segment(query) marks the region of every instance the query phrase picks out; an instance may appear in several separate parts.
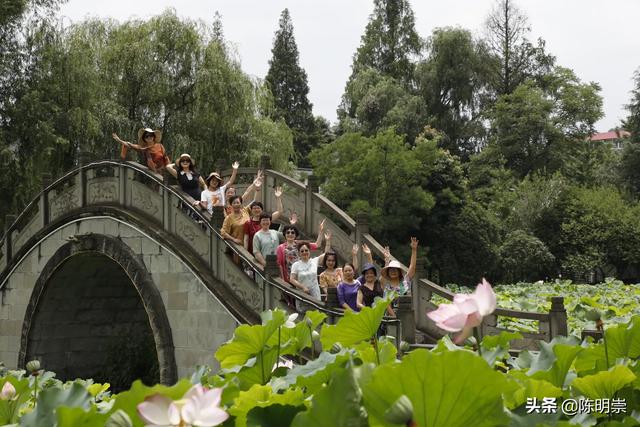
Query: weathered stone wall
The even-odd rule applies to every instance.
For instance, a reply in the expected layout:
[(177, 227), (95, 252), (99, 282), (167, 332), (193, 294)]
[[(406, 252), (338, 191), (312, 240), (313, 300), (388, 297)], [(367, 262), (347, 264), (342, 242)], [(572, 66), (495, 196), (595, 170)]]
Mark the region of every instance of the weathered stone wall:
[(28, 305), (35, 285), (48, 262), (56, 252), (76, 236), (91, 233), (116, 237), (136, 254), (139, 261), (150, 274), (153, 285), (160, 295), (170, 325), (178, 376), (188, 376), (197, 363), (217, 367), (213, 354), (220, 345), (231, 337), (237, 322), (205, 286), (176, 255), (131, 226), (112, 218), (101, 217), (83, 219), (65, 226), (50, 235), (33, 249), (19, 264), (0, 293), (0, 358), (9, 368), (15, 368), (18, 363), (22, 330)]

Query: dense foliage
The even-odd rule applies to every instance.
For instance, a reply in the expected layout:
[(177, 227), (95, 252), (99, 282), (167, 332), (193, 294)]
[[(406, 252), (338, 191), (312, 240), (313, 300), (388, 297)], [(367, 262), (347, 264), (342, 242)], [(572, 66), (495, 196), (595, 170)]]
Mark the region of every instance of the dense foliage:
[[(608, 327), (605, 341), (579, 344), (576, 338), (559, 337), (548, 343), (541, 343), (541, 352), (522, 351), (517, 358), (508, 356), (509, 341), (520, 336), (513, 333), (485, 337), (477, 350), (456, 346), (445, 336), (433, 350), (398, 348), (389, 337), (374, 338), (389, 300), (383, 300), (359, 313), (348, 312), (336, 325), (323, 324), (324, 314), (309, 311), (300, 322), (278, 310), (263, 313), (261, 325), (240, 325), (232, 339), (217, 351), (216, 356), (222, 368), (216, 375), (201, 367), (190, 379), (183, 379), (172, 386), (147, 386), (136, 380), (129, 390), (115, 395), (109, 394), (109, 385), (80, 380), (63, 383), (34, 363), (27, 364), (28, 371), (0, 372), (0, 422), (5, 424), (61, 426), (136, 426), (149, 425), (149, 418), (170, 420), (165, 425), (204, 425), (192, 419), (211, 419), (213, 409), (218, 407), (229, 415), (224, 425), (246, 426), (407, 425), (426, 426), (509, 425), (637, 425), (640, 334), (640, 317), (634, 317), (627, 323)], [(216, 397), (206, 406), (201, 406), (207, 387)], [(572, 413), (567, 403), (590, 400), (591, 406), (579, 405)], [(296, 360), (295, 364), (281, 362), (281, 355)], [(547, 411), (535, 406), (537, 401), (546, 403)], [(218, 421), (228, 416), (216, 409)], [(609, 401), (608, 408), (593, 403)], [(311, 347), (322, 350), (316, 357)]]
[(499, 0), (487, 14), (485, 29), (479, 36), (463, 28), (435, 28), (424, 37), (418, 33), (410, 2), (403, 0), (374, 0), (369, 21), (353, 58), (352, 72), (346, 84), (335, 127), (320, 117), (314, 117), (289, 11), (282, 11), (265, 82), (247, 76), (225, 35), (219, 14), (212, 24), (180, 18), (172, 9), (146, 20), (116, 21), (92, 19), (65, 27), (56, 22), (56, 0), (7, 1), (0, 34), (0, 173), (0, 215), (19, 212), (41, 187), (40, 173), (56, 176), (78, 163), (79, 152), (88, 151), (99, 157), (116, 157), (117, 146), (109, 137), (113, 131), (130, 140), (141, 125), (161, 128), (170, 155), (188, 151), (206, 174), (217, 161), (256, 165), (261, 154), (268, 154), (275, 169), (312, 165), (321, 182), (321, 191), (348, 213), (369, 213), (372, 234), (402, 260), (407, 255), (406, 240), (413, 235), (419, 237), (430, 277), (441, 282), (472, 283), (478, 276), (489, 275), (502, 282), (563, 277), (582, 281), (614, 276), (629, 282), (640, 280), (640, 225), (638, 221), (638, 97), (640, 81), (636, 73), (625, 124), (633, 135), (621, 153), (598, 141), (586, 141), (603, 112), (598, 83), (584, 81), (547, 52), (544, 40), (530, 41), (531, 22), (513, 0)]

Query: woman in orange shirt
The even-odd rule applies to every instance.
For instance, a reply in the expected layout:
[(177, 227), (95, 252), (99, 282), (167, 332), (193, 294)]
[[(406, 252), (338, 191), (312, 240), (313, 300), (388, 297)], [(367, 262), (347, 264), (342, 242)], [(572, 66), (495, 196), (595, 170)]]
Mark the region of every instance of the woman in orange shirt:
[(138, 131), (138, 144), (133, 144), (119, 138), (117, 134), (113, 133), (112, 135), (115, 140), (123, 145), (121, 152), (122, 159), (126, 158), (127, 148), (132, 148), (143, 153), (146, 163), (150, 170), (155, 173), (161, 173), (170, 162), (170, 160), (166, 153), (164, 146), (161, 144), (162, 134), (161, 130), (153, 130), (149, 128), (143, 128)]

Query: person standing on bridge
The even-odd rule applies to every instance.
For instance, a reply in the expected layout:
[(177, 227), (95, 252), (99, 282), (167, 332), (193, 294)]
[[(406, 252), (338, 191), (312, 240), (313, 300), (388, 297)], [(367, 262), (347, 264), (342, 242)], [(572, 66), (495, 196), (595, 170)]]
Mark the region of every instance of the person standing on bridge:
[(225, 194), (227, 187), (233, 185), (237, 175), (237, 171), (239, 167), (239, 163), (235, 161), (232, 166), (232, 174), (228, 182), (223, 185), (222, 177), (216, 172), (210, 173), (206, 179), (207, 189), (201, 193), (201, 206), (211, 214), (214, 206), (224, 206)]
[[(409, 268), (406, 272), (401, 263), (396, 260), (392, 260), (388, 248), (385, 248), (385, 266), (381, 271), (381, 276), (383, 283), (383, 287), (384, 295), (386, 296), (394, 292), (398, 295), (411, 295), (411, 290), (412, 280), (415, 275), (417, 259), (417, 255), (418, 241), (415, 237), (411, 237), (410, 245), (411, 249), (411, 256)], [(390, 307), (389, 314), (394, 317), (398, 304), (396, 298)]]
[(167, 166), (167, 170), (179, 183), (182, 190), (195, 200), (194, 205), (199, 205), (202, 190), (206, 188), (206, 183), (200, 174), (196, 171), (194, 162), (189, 154), (185, 153), (181, 155), (176, 163), (172, 163)]
[[(289, 283), (290, 280), (290, 274), (293, 263), (299, 260), (298, 243), (299, 232), (297, 228), (293, 223), (295, 221), (291, 221), (292, 223), (284, 226), (282, 231), (285, 237), (285, 242), (278, 246), (276, 253), (282, 279)], [(324, 220), (320, 222), (318, 230), (318, 236), (316, 242), (309, 244), (311, 250), (315, 250), (321, 245), (323, 234), (325, 221)]]
[(115, 140), (123, 145), (121, 156), (126, 159), (126, 149), (131, 148), (142, 153), (146, 163), (150, 170), (155, 173), (161, 173), (170, 162), (170, 160), (166, 153), (164, 146), (161, 144), (162, 134), (161, 130), (153, 130), (149, 128), (143, 128), (138, 131), (138, 144), (133, 144), (123, 140), (115, 133), (111, 134)]
[[(250, 205), (260, 198), (263, 179), (262, 170), (258, 170), (256, 177), (251, 184), (246, 189), (242, 195), (243, 201), (247, 201), (251, 195), (253, 200), (248, 204), (244, 205), (244, 208), (249, 216), (251, 216), (251, 212)], [(225, 198), (224, 211), (225, 217), (232, 213), (233, 209), (230, 201), (231, 197), (236, 196), (236, 189), (232, 186), (227, 186), (225, 193)]]
[(238, 174), (238, 168), (240, 167), (240, 163), (233, 161), (231, 177), (227, 183), (223, 185), (222, 182), (222, 178), (218, 172), (211, 172), (205, 181), (207, 184), (207, 189), (203, 191), (200, 197), (200, 205), (210, 213), (213, 213), (213, 206), (224, 206), (226, 203), (226, 195), (227, 187), (232, 185), (236, 181), (236, 177)]
[[(314, 258), (310, 257), (311, 248), (310, 244), (306, 242), (300, 243), (297, 246), (300, 259), (293, 264), (291, 270), (290, 283), (297, 288), (311, 296), (314, 299), (320, 301), (321, 297), (320, 289), (318, 281), (318, 264), (322, 263), (326, 255), (331, 249), (331, 239), (332, 235), (330, 229), (324, 236), (326, 240), (324, 253)], [(300, 312), (306, 311), (307, 305), (303, 301), (296, 299), (296, 309)]]
[[(254, 200), (249, 206), (250, 219), (244, 224), (244, 246), (248, 252), (253, 254), (253, 241), (255, 234), (259, 232), (262, 228), (262, 215), (264, 212), (264, 207), (262, 203)], [(276, 187), (274, 193), (276, 201), (277, 210), (270, 215), (270, 223), (279, 219), (284, 209), (282, 201), (282, 187)]]

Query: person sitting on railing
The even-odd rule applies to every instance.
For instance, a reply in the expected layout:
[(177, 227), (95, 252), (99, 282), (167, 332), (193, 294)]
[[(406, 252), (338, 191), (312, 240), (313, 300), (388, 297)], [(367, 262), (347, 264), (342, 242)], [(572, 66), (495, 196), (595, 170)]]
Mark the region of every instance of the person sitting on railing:
[(167, 166), (167, 171), (175, 178), (176, 178), (182, 190), (195, 200), (195, 206), (199, 205), (201, 198), (202, 189), (206, 189), (206, 183), (200, 174), (196, 171), (194, 162), (189, 154), (185, 153), (181, 155), (176, 163), (172, 163)]
[(216, 172), (210, 173), (206, 179), (207, 189), (204, 190), (201, 195), (201, 206), (211, 214), (214, 206), (224, 206), (225, 194), (227, 187), (232, 185), (235, 181), (239, 164), (237, 161), (232, 164), (232, 174), (228, 182), (223, 185), (222, 177)]
[(116, 141), (122, 144), (121, 156), (124, 160), (127, 154), (126, 149), (131, 148), (142, 153), (144, 157), (146, 164), (153, 173), (161, 173), (170, 162), (170, 160), (166, 153), (164, 146), (161, 144), (162, 134), (161, 130), (153, 130), (149, 128), (143, 128), (138, 131), (138, 144), (134, 144), (122, 140), (115, 132), (111, 135)]
[[(410, 295), (412, 280), (415, 275), (417, 259), (417, 255), (418, 241), (415, 237), (411, 237), (410, 248), (411, 246), (411, 257), (408, 271), (405, 271), (403, 266), (396, 260), (392, 260), (387, 246), (385, 249), (385, 266), (381, 271), (381, 276), (383, 280), (383, 290), (385, 296), (394, 291), (397, 295)], [(397, 309), (397, 298), (393, 303), (389, 314), (395, 317), (395, 309)]]
[[(244, 225), (244, 246), (247, 251), (253, 254), (253, 242), (255, 234), (262, 229), (262, 216), (264, 208), (262, 203), (254, 200), (249, 206), (250, 214), (250, 218)], [(282, 201), (282, 187), (277, 187), (274, 191), (276, 202), (277, 210), (270, 215), (270, 223), (279, 219), (284, 209)]]
[[(266, 259), (267, 255), (276, 255), (277, 248), (285, 239), (283, 233), (270, 229), (273, 216), (263, 211), (260, 215), (260, 221), (261, 229), (253, 235), (252, 250), (257, 262), (264, 267), (266, 266)], [(247, 222), (245, 225), (245, 243), (247, 239), (246, 226)]]
[[(291, 270), (290, 283), (297, 288), (306, 293), (316, 300), (320, 301), (321, 297), (318, 279), (318, 264), (322, 262), (324, 258), (331, 248), (331, 231), (329, 230), (324, 236), (326, 240), (324, 253), (311, 259), (310, 255), (311, 249), (310, 244), (305, 242), (298, 244), (298, 250), (300, 259), (293, 264)], [(296, 300), (296, 310), (300, 312), (305, 312), (308, 305), (300, 300)]]
[[(260, 198), (262, 181), (263, 181), (262, 170), (258, 170), (256, 177), (253, 181), (251, 185), (249, 185), (242, 195), (243, 202), (249, 200), (249, 197), (252, 197), (251, 201), (243, 207), (247, 210), (247, 214), (251, 216), (251, 212), (250, 205), (258, 199)], [(230, 200), (230, 198), (236, 195), (236, 188), (232, 186), (228, 186), (225, 192), (225, 207), (224, 212), (225, 216), (229, 215), (233, 210)]]
[[(283, 226), (283, 233), (285, 237), (285, 242), (278, 246), (276, 253), (277, 257), (277, 261), (280, 269), (282, 279), (289, 282), (292, 264), (299, 259), (299, 254), (297, 246), (298, 242), (299, 232), (296, 226), (293, 223)], [(310, 249), (315, 250), (319, 247), (322, 241), (325, 220), (324, 220), (319, 223), (318, 236), (315, 243), (310, 243)]]

